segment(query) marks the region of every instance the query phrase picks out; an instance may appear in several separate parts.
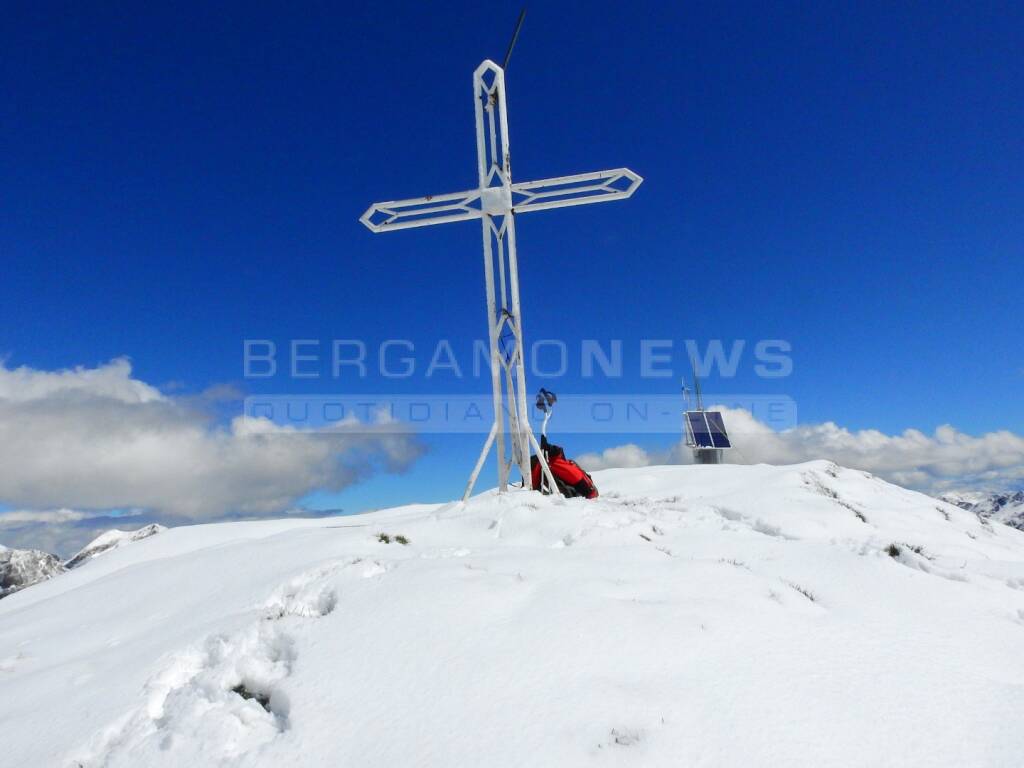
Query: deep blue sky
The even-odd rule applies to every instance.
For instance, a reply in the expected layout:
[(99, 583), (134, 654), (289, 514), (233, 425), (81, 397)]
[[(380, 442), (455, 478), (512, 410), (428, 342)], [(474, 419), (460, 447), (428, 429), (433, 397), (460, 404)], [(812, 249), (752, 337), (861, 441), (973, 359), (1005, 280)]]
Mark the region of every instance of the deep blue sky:
[[(967, 432), (1024, 428), (1021, 292), (1024, 257), (1024, 11), (1019, 4), (639, 4), (586, 2), (532, 5), (508, 74), (513, 170), (519, 180), (628, 165), (646, 178), (635, 198), (623, 203), (533, 214), (518, 221), (527, 337), (624, 339), (629, 373), (624, 380), (586, 384), (571, 376), (555, 385), (569, 391), (674, 392), (677, 381), (645, 382), (635, 375), (639, 339), (787, 339), (793, 346), (794, 375), (778, 382), (758, 380), (747, 355), (735, 378), (708, 381), (711, 391), (783, 393), (795, 398), (801, 420), (894, 431), (950, 423)], [(52, 369), (131, 356), (139, 379), (188, 392), (231, 381), (251, 392), (484, 392), (487, 381), (242, 380), (242, 339), (338, 339), (411, 338), (427, 357), (440, 336), (462, 351), (484, 334), (480, 233), (475, 223), (372, 236), (356, 220), (370, 201), (470, 188), (476, 175), (470, 74), (483, 57), (502, 58), (518, 3), (356, 4), (6, 4), (0, 40), (0, 349), (10, 364)], [(461, 481), (478, 439), (439, 441), (417, 476), (447, 468)], [(603, 441), (587, 437), (578, 450), (599, 448)]]

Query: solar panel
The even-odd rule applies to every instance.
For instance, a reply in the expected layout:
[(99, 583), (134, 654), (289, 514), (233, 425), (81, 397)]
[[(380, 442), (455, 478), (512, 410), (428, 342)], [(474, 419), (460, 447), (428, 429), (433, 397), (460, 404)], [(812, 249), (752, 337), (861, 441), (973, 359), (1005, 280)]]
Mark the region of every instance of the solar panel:
[(687, 411), (685, 415), (693, 447), (707, 449), (718, 449), (731, 448), (731, 444), (726, 431), (722, 414), (717, 412)]
[(718, 412), (706, 412), (705, 414), (711, 435), (712, 441), (715, 448), (730, 448), (731, 444), (726, 431), (722, 414)]

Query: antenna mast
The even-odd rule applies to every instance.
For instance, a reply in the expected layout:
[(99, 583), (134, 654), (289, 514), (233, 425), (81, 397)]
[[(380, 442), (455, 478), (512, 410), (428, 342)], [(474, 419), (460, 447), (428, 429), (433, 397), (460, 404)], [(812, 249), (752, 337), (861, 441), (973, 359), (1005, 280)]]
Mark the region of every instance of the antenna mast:
[(704, 410), (702, 399), (700, 380), (693, 358), (691, 357), (690, 361), (694, 379), (695, 395), (697, 410), (702, 411)]
[(502, 70), (507, 70), (514, 47), (518, 39), (519, 34), (526, 15), (526, 7), (524, 6), (521, 11), (505, 56), (502, 65)]

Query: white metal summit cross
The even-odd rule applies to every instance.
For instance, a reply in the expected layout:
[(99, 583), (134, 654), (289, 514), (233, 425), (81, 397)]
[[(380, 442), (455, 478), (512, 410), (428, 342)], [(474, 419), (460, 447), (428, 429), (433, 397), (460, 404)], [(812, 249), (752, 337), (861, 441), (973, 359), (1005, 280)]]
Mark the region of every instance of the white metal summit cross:
[[(536, 450), (551, 489), (557, 487), (529, 424), (525, 376), (514, 214), (629, 198), (642, 182), (641, 176), (625, 168), (513, 184), (511, 176), (506, 101), (503, 68), (487, 59), (474, 72), (474, 85), (479, 187), (467, 191), (372, 204), (360, 219), (373, 233), (475, 219), (482, 219), (483, 243), (494, 410), (495, 419), (463, 496), (468, 498), (492, 445), (496, 440), (499, 492), (507, 491), (510, 468), (515, 464), (528, 485), (530, 476), (530, 444)], [(506, 453), (505, 436), (507, 431), (510, 444)]]

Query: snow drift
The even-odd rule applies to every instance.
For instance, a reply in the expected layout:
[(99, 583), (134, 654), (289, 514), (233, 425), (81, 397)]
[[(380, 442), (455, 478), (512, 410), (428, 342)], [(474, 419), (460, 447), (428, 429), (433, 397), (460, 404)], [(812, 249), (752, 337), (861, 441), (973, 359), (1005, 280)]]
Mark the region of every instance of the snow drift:
[(1024, 733), (1007, 722), (1024, 703), (1024, 533), (859, 472), (815, 461), (797, 466), (683, 466), (609, 470), (594, 475), (603, 495), (598, 501), (552, 499), (527, 491), (476, 496), (470, 503), (407, 507), (354, 517), (206, 525), (173, 529), (119, 549), (0, 602), (0, 730), (5, 766), (107, 766), (546, 765), (829, 766), (834, 765), (1017, 766), (1024, 751)]

